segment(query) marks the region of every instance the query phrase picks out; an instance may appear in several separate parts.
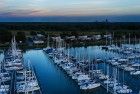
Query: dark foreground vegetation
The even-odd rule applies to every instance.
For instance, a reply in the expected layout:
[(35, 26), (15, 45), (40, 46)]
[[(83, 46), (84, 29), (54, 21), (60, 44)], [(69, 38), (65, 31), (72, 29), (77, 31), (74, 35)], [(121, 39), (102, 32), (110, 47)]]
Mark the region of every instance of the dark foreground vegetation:
[(121, 23), (101, 22), (97, 22), (91, 23), (92, 22), (88, 23), (0, 23), (0, 44), (4, 44), (4, 45), (8, 44), (7, 41), (8, 43), (11, 39), (13, 33), (15, 34), (16, 32), (16, 38), (18, 42), (22, 41), (24, 44), (26, 41), (26, 37), (30, 31), (30, 35), (36, 35), (37, 32), (39, 32), (47, 36), (48, 33), (50, 36), (54, 36), (59, 35), (63, 38), (63, 37), (68, 36), (88, 35), (89, 36), (94, 34), (98, 34), (103, 35), (107, 33), (110, 33), (114, 35), (114, 39), (118, 39), (122, 38), (122, 36), (128, 37), (135, 38), (140, 38), (140, 23), (128, 22), (130, 23), (121, 22)]

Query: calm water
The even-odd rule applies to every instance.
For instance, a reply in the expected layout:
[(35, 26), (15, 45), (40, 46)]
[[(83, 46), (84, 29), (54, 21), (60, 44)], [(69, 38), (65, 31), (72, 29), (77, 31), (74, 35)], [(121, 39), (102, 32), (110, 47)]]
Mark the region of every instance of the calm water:
[[(31, 62), (33, 66), (35, 69), (37, 77), (39, 81), (40, 87), (41, 85), (42, 93), (45, 94), (108, 94), (102, 87), (90, 92), (81, 92), (78, 86), (71, 78), (67, 76), (64, 71), (60, 70), (60, 68), (55, 65), (54, 64), (42, 50), (27, 50), (24, 54), (25, 65), (28, 60), (31, 60)], [(108, 52), (110, 53), (105, 53), (107, 52), (100, 49), (102, 48), (95, 46), (94, 47), (90, 47), (84, 48), (85, 47), (70, 48), (69, 50), (70, 54), (76, 56), (80, 58), (83, 58), (83, 55), (90, 56), (91, 60), (93, 58), (101, 57), (99, 58), (105, 59), (111, 57), (120, 57), (120, 56), (114, 53)], [(130, 76), (129, 73), (124, 73), (124, 82), (132, 88), (135, 94), (138, 94), (138, 92), (140, 89), (140, 78)], [(96, 66), (100, 69), (102, 69), (106, 74), (106, 66), (108, 66), (104, 63), (103, 63)], [(122, 71), (120, 71), (120, 81), (122, 81)], [(0, 60), (2, 60), (3, 56), (3, 54), (0, 54)], [(110, 73), (112, 69), (110, 65)]]

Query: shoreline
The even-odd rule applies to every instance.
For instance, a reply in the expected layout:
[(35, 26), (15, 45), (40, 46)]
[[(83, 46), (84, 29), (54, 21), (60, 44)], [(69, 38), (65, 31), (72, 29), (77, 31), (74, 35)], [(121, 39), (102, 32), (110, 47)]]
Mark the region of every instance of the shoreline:
[[(105, 40), (91, 41), (93, 40), (89, 41), (84, 40), (86, 41), (71, 41), (66, 43), (68, 43), (70, 47), (81, 47), (86, 46), (84, 47), (91, 46), (105, 46), (106, 45), (106, 41)], [(47, 47), (47, 43), (41, 44), (34, 44), (29, 46), (29, 44), (25, 43), (23, 44), (18, 44), (18, 47), (22, 49), (31, 49), (35, 48), (40, 49), (38, 48), (43, 48)], [(122, 39), (120, 43), (120, 40), (115, 41), (117, 40), (113, 40), (112, 39), (113, 43), (111, 42), (113, 44), (115, 44), (119, 45), (124, 43), (124, 42)], [(4, 49), (9, 47), (10, 46), (10, 42), (9, 44), (0, 44), (0, 49)], [(130, 44), (134, 45), (139, 43), (140, 42), (138, 39), (136, 43), (135, 41), (134, 38), (133, 41), (132, 39)], [(128, 44), (129, 43), (129, 39), (126, 39), (125, 44)], [(107, 45), (110, 45), (110, 42), (111, 41), (107, 41)], [(54, 43), (50, 42), (50, 46), (51, 45)]]

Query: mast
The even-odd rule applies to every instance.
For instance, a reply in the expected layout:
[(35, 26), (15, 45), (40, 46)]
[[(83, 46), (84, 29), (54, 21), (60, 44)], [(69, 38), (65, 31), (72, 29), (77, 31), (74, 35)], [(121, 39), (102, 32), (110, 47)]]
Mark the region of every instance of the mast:
[[(1, 88), (1, 80), (0, 81), (0, 90)], [(1, 79), (1, 76), (0, 78)]]
[(14, 36), (11, 41), (11, 46), (12, 54), (14, 57), (15, 58), (17, 54), (16, 41), (15, 36)]
[[(89, 63), (89, 72), (90, 70), (90, 63), (91, 62), (90, 58), (91, 60), (90, 55), (88, 55), (89, 59), (88, 61)], [(90, 71), (89, 74), (90, 76)]]
[(129, 46), (131, 41), (130, 40), (130, 32), (129, 35)]
[(68, 61), (70, 57), (69, 45), (68, 46)]
[(113, 34), (111, 38), (112, 40), (112, 44), (114, 44), (114, 31)]
[(25, 83), (24, 81), (25, 85), (25, 91), (24, 89), (25, 93), (26, 94), (27, 94), (26, 87), (27, 89), (27, 85), (26, 76), (26, 69), (24, 73), (25, 73)]
[(49, 48), (50, 47), (49, 44), (49, 35), (48, 33), (47, 42), (47, 47)]
[(114, 81), (114, 85), (113, 90), (114, 90), (114, 94), (116, 94), (116, 88), (117, 82), (116, 78), (117, 74), (117, 68), (114, 68), (113, 70), (114, 76), (113, 74), (114, 78), (113, 76)]
[(125, 37), (126, 38), (124, 34), (124, 45), (126, 41)]
[(137, 42), (136, 36), (135, 34), (135, 46)]
[(108, 74), (107, 81), (107, 94), (108, 92), (108, 88), (109, 76), (109, 65), (107, 65), (107, 76)]
[[(106, 38), (106, 47), (107, 45), (107, 37)], [(106, 34), (107, 35), (107, 31)]]
[[(34, 78), (32, 78), (36, 75), (34, 75), (34, 71), (31, 71), (31, 80), (33, 81)], [(33, 90), (32, 93), (33, 94)]]

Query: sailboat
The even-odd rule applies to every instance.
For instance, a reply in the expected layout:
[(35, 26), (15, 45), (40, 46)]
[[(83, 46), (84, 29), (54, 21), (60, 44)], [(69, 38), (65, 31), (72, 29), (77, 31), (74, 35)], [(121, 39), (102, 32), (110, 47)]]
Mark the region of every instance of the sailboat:
[(86, 61), (84, 57), (83, 61), (84, 60), (84, 62), (79, 62), (78, 59), (75, 59), (76, 62), (75, 63), (72, 59), (72, 56), (70, 55), (70, 51), (68, 47), (67, 51), (63, 51), (64, 49), (60, 46), (62, 46), (61, 44), (61, 40), (58, 44), (58, 48), (56, 49), (54, 50), (56, 51), (51, 52), (54, 54), (52, 59), (53, 59), (55, 64), (56, 64), (64, 70), (70, 77), (76, 81), (79, 86), (81, 90), (85, 90), (94, 89), (100, 86), (100, 83), (97, 83), (94, 79), (93, 81), (88, 73), (85, 73), (84, 66), (79, 67), (80, 63), (86, 64), (84, 63), (89, 64), (85, 62)]
[(7, 81), (8, 83), (11, 79), (10, 74), (9, 73), (5, 71), (5, 72), (2, 71), (1, 64), (0, 65), (0, 94), (8, 94), (10, 89), (10, 85), (6, 84)]
[(49, 43), (50, 39), (49, 41), (50, 38), (48, 34), (47, 41), (47, 47), (42, 50), (45, 51), (46, 53), (50, 53), (54, 50), (50, 47), (50, 41)]
[(33, 70), (32, 68), (31, 70), (31, 66), (29, 61), (28, 63), (28, 68), (25, 69), (21, 71), (17, 72), (16, 83), (16, 92), (19, 93), (23, 93), (36, 92), (40, 90), (40, 87), (39, 87), (37, 79), (35, 74)]
[(0, 94), (9, 94), (10, 86), (9, 85), (1, 84), (1, 81), (0, 84)]
[[(6, 71), (2, 71), (2, 69), (0, 69), (0, 78), (1, 82), (6, 82), (11, 80), (11, 78), (10, 73), (9, 73)], [(0, 63), (0, 65), (1, 65), (1, 64)]]
[[(40, 90), (40, 87), (39, 87), (37, 79), (33, 70), (32, 68), (31, 70), (31, 66), (27, 66), (29, 67), (27, 68), (26, 69), (23, 63), (23, 58), (21, 50), (18, 49), (17, 46), (15, 38), (15, 36), (14, 36), (11, 41), (11, 46), (8, 50), (4, 52), (4, 59), (3, 61), (0, 65), (0, 94), (9, 94), (9, 92), (15, 92), (15, 88), (16, 89), (16, 93), (23, 93), (27, 94), (34, 91), (39, 90)], [(40, 94), (42, 93), (38, 93), (36, 94)]]
[(4, 68), (6, 71), (19, 70), (23, 69), (22, 59), (22, 55), (21, 50), (18, 50), (16, 46), (17, 46), (16, 43), (15, 37), (14, 37), (11, 42), (11, 46), (9, 50), (6, 52), (5, 51), (4, 64)]
[[(116, 89), (117, 93), (124, 94), (128, 94), (132, 93), (132, 89), (130, 89), (126, 84), (125, 86), (124, 79), (124, 69), (123, 72), (123, 77), (122, 75), (123, 79), (122, 83), (120, 83), (117, 87), (117, 91)], [(118, 77), (119, 79), (119, 75), (118, 73)]]
[(138, 63), (136, 63), (131, 66), (135, 67), (139, 67), (137, 69), (129, 73), (132, 75), (140, 75), (140, 64)]

